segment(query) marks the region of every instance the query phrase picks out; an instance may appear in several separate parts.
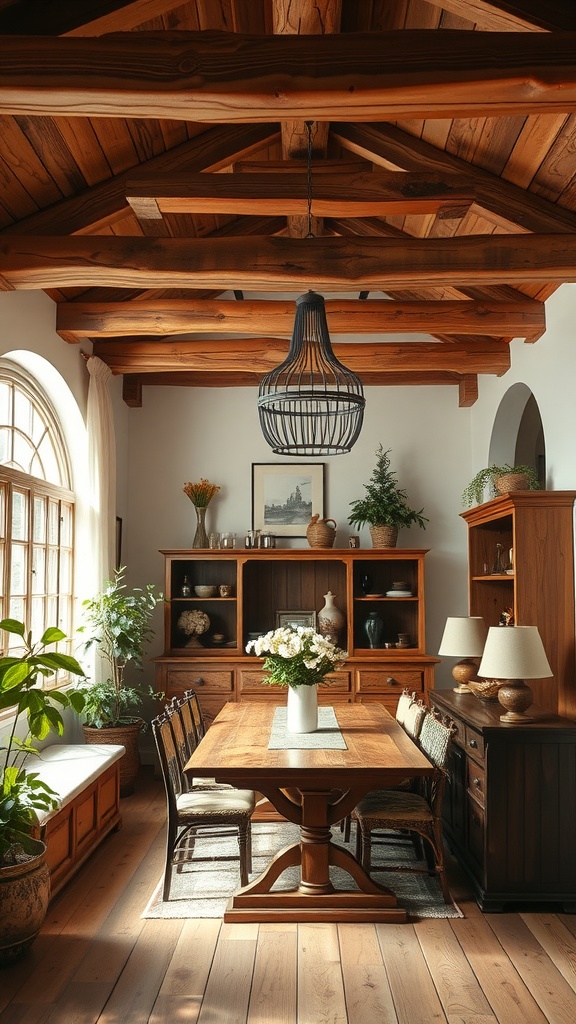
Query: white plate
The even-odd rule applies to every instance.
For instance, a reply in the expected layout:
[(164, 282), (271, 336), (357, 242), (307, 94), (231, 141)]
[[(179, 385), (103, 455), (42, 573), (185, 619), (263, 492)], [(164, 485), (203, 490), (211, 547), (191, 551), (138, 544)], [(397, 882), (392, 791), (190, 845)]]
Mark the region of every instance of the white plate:
[(393, 590), (385, 592), (387, 597), (398, 596), (413, 596), (411, 591), (396, 591)]

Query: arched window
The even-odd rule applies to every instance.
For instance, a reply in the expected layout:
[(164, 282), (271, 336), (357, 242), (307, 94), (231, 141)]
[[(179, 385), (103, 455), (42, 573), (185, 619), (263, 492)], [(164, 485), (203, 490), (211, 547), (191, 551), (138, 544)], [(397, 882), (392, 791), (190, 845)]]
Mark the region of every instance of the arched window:
[[(19, 366), (5, 359), (0, 362), (0, 616), (22, 620), (37, 640), (47, 627), (58, 625), (69, 638), (72, 630), (74, 523), (74, 495), (71, 489), (71, 470), (66, 448), (55, 411), (32, 377)], [(5, 633), (2, 640), (15, 650), (18, 644), (18, 636)]]

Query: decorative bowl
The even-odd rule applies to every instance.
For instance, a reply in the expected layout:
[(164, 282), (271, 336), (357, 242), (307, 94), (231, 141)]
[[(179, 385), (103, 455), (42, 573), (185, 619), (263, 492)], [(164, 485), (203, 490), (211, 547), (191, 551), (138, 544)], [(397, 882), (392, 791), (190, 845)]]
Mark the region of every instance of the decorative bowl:
[(478, 698), (485, 701), (498, 701), (498, 691), (503, 681), (499, 679), (487, 679), (485, 680), (470, 680), (467, 684), (474, 695)]
[(217, 593), (217, 587), (208, 585), (195, 585), (194, 588), (195, 595), (201, 598), (208, 598), (215, 597)]

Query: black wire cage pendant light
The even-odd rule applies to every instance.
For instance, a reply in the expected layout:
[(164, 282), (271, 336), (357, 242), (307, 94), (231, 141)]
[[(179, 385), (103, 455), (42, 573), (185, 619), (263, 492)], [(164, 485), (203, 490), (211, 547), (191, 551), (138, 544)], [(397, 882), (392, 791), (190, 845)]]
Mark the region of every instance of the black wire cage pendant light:
[(258, 409), (263, 436), (276, 454), (294, 456), (321, 456), (342, 454), (350, 451), (359, 436), (363, 421), (365, 402), (361, 381), (356, 374), (341, 364), (332, 351), (326, 319), (324, 298), (312, 290), (297, 298), (294, 328), (288, 356), (279, 366), (264, 376), (259, 388)]
[[(263, 377), (259, 388), (258, 409), (263, 436), (276, 454), (295, 456), (319, 456), (343, 454), (350, 451), (359, 436), (363, 421), (365, 402), (362, 385), (358, 376), (339, 362), (332, 350), (326, 318), (324, 298), (312, 290), (297, 298), (294, 327), (288, 356), (280, 365)], [(312, 150), (312, 121), (306, 123), (308, 141), (307, 156), (308, 237), (312, 237), (312, 181), (311, 172)]]

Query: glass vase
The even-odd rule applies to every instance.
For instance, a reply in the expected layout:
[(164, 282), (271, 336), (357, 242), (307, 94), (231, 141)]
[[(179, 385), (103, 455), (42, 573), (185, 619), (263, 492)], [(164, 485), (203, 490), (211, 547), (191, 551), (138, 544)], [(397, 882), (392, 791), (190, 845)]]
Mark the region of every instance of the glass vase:
[(205, 527), (205, 519), (207, 506), (194, 506), (197, 520), (196, 532), (194, 538), (192, 546), (194, 548), (209, 548), (209, 541)]

